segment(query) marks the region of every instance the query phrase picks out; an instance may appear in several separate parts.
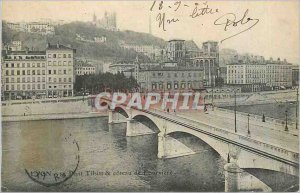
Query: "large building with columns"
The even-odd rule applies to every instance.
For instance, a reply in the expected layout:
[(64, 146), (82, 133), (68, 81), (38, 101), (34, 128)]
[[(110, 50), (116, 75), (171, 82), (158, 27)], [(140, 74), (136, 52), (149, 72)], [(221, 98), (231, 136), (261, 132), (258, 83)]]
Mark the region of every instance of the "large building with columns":
[(45, 51), (31, 51), (27, 50), (21, 51), (14, 51), (4, 50), (2, 53), (2, 72), (3, 98), (4, 100), (11, 99), (46, 98), (69, 96), (73, 96), (74, 73), (73, 64), (75, 50), (66, 46), (59, 44), (52, 45), (48, 44)]
[(218, 42), (212, 41), (207, 41), (202, 43), (202, 48), (200, 48), (192, 41), (188, 41), (176, 39), (169, 41), (166, 49), (167, 55), (167, 60), (177, 62), (178, 66), (183, 67), (187, 69), (201, 69), (202, 71), (203, 82), (203, 86), (210, 87), (214, 85), (215, 79), (218, 74), (219, 60), (219, 51)]

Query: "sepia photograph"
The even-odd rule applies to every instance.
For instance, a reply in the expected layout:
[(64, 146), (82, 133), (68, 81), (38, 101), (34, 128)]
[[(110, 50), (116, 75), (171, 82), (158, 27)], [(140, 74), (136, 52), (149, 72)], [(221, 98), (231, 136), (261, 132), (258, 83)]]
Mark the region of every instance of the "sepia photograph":
[(299, 192), (299, 113), (300, 9), (298, 0), (251, 0), (247, 1), (231, 0), (160, 1), (152, 0), (84, 0), (2, 0), (1, 5), (1, 112), (1, 192)]

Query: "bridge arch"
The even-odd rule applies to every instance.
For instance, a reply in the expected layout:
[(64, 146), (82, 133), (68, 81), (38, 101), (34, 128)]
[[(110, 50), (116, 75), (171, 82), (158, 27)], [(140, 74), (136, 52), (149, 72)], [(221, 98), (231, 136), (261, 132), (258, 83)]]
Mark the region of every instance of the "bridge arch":
[(125, 118), (129, 118), (129, 116), (126, 110), (121, 107), (117, 106), (114, 110), (115, 112), (120, 114), (124, 116)]
[(181, 130), (175, 130), (168, 133), (167, 134), (172, 137), (173, 135), (173, 137), (181, 133), (182, 133), (185, 135), (193, 136), (199, 139), (199, 141), (201, 141), (204, 146), (209, 147), (214, 151), (221, 157), (225, 160), (227, 160), (228, 155), (229, 151), (229, 145), (224, 145), (224, 143), (223, 142), (219, 142), (201, 133), (197, 132), (192, 132)]
[(135, 115), (132, 119), (142, 124), (150, 129), (156, 133), (159, 133), (161, 131), (159, 126), (149, 117), (141, 114), (137, 115)]

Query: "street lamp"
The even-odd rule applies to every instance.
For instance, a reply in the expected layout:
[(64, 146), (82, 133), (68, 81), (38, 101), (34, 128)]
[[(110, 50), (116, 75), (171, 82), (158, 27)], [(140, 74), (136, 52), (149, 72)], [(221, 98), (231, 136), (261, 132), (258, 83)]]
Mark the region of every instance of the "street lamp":
[(287, 120), (287, 113), (288, 111), (286, 109), (285, 114), (285, 119), (286, 117), (285, 123), (286, 121), (285, 127), (285, 131), (288, 131)]
[(248, 134), (250, 137), (250, 133), (249, 124), (250, 114), (246, 115), (248, 116)]
[(236, 91), (234, 88), (234, 98), (235, 96), (234, 105), (235, 103), (234, 108), (234, 113), (235, 119), (234, 120), (235, 130), (235, 134), (237, 132), (236, 119)]

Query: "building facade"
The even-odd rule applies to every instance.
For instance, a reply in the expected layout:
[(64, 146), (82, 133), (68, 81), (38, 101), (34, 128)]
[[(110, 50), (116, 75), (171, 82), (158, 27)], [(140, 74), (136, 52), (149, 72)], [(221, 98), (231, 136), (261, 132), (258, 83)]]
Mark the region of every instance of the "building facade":
[(299, 65), (293, 65), (292, 68), (292, 86), (297, 87), (299, 86)]
[(4, 99), (10, 99), (33, 98), (34, 96), (38, 96), (38, 98), (46, 98), (46, 63), (47, 63), (45, 51), (40, 52), (36, 51), (10, 51), (4, 52), (3, 59), (3, 74), (3, 87)]
[(3, 95), (4, 99), (18, 99), (41, 98), (47, 98), (69, 96), (73, 96), (74, 73), (73, 68), (73, 63), (75, 50), (73, 49), (59, 44), (53, 45), (48, 44), (46, 51), (11, 51), (7, 50), (3, 52), (3, 66), (2, 64), (3, 86), (4, 90)]
[(186, 90), (199, 89), (203, 88), (203, 70), (199, 68), (195, 69), (189, 68), (171, 67), (161, 67), (161, 66), (150, 68), (139, 68), (136, 64), (135, 73), (136, 79), (142, 91), (170, 91), (179, 90), (183, 91)]
[(44, 22), (23, 22), (15, 23), (7, 22), (6, 24), (10, 29), (18, 31), (22, 31), (30, 33), (38, 33), (44, 35), (54, 35), (55, 33), (54, 25), (50, 24), (52, 23)]
[(282, 61), (281, 62), (279, 58), (276, 62), (271, 59), (264, 62), (243, 62), (231, 64), (227, 64), (227, 84), (232, 85), (241, 85), (243, 91), (248, 92), (253, 92), (265, 90), (271, 90), (283, 88), (287, 88), (292, 87), (292, 65), (286, 62), (286, 60)]
[(85, 75), (96, 74), (96, 67), (94, 65), (82, 62), (80, 62), (76, 64), (75, 69), (75, 74), (76, 76)]

